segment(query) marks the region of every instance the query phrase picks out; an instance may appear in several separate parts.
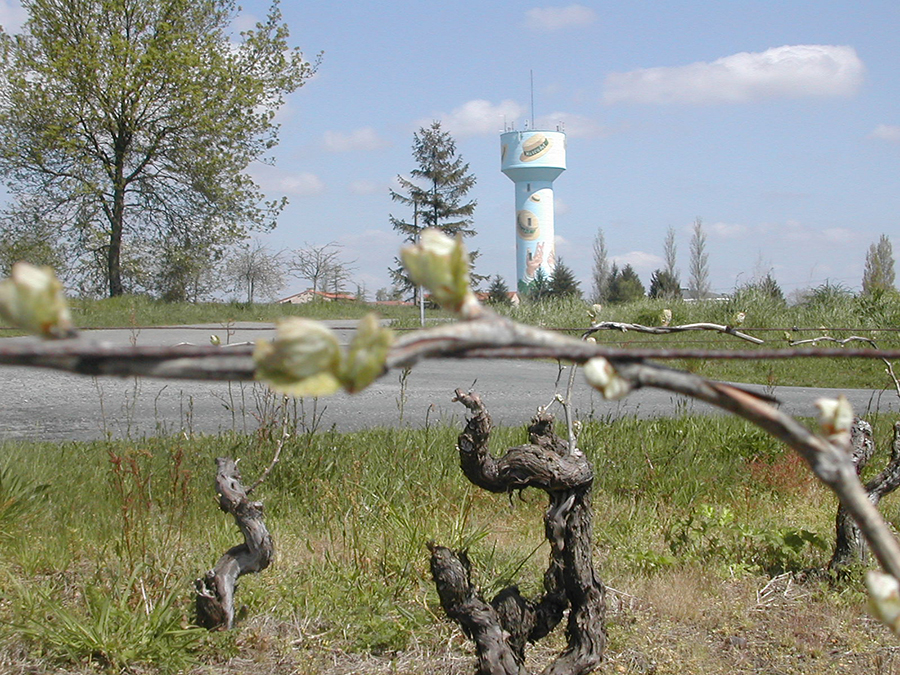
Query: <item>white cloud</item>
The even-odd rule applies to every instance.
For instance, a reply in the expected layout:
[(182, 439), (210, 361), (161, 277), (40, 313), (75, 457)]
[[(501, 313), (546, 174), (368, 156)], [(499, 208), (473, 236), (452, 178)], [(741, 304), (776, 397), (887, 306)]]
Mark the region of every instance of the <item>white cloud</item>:
[(854, 48), (847, 46), (817, 45), (794, 45), (779, 47), (756, 53), (742, 52), (710, 62), (699, 62), (684, 66), (640, 69), (624, 73), (611, 73), (606, 79), (604, 97), (606, 104), (625, 103), (663, 104), (668, 103), (700, 104), (749, 102), (774, 98), (794, 98), (808, 96), (850, 96), (858, 90), (863, 80), (865, 67)]
[(301, 172), (282, 176), (278, 181), (278, 186), (280, 190), (289, 195), (304, 197), (311, 196), (315, 196), (324, 193), (326, 188), (325, 184), (319, 177), (312, 173), (306, 172)]
[[(435, 115), (433, 119), (441, 120), (443, 128), (456, 137), (461, 137), (498, 134), (504, 127), (504, 123), (511, 124), (526, 112), (524, 108), (513, 100), (505, 100), (496, 105), (487, 100), (477, 99), (467, 102), (456, 108), (451, 113)], [(418, 127), (431, 125), (431, 120), (418, 122)]]
[(840, 227), (817, 229), (806, 225), (796, 220), (789, 219), (782, 223), (772, 222), (761, 223), (753, 228), (752, 235), (762, 237), (774, 245), (783, 242), (798, 243), (815, 245), (822, 244), (847, 244), (856, 240), (857, 236), (852, 230)]
[(620, 269), (629, 264), (638, 272), (650, 272), (664, 265), (664, 259), (657, 255), (641, 251), (634, 251), (620, 255), (612, 256), (611, 259)]
[(740, 237), (747, 233), (747, 229), (744, 225), (733, 223), (718, 222), (711, 225), (704, 224), (704, 228), (712, 235), (722, 239), (730, 239)]
[(554, 31), (567, 28), (587, 25), (594, 22), (597, 15), (593, 9), (577, 4), (574, 4), (562, 7), (556, 6), (530, 9), (526, 13), (526, 26), (530, 29), (537, 31)]
[(387, 187), (373, 181), (363, 180), (350, 182), (349, 189), (353, 194), (362, 195), (370, 195), (382, 192), (387, 194)]
[(893, 142), (900, 142), (900, 126), (896, 125), (892, 125), (880, 124), (873, 130), (869, 136), (869, 138)]
[(368, 151), (378, 150), (389, 145), (387, 141), (378, 136), (375, 130), (370, 127), (364, 127), (354, 130), (348, 134), (335, 131), (325, 131), (323, 138), (323, 144), (326, 150), (333, 152)]
[(536, 119), (536, 128), (541, 129), (555, 129), (560, 123), (569, 138), (603, 138), (609, 135), (608, 128), (585, 116), (563, 112), (554, 112)]
[(840, 244), (849, 243), (856, 240), (857, 236), (854, 232), (846, 228), (835, 227), (831, 228), (827, 228), (822, 231), (822, 234), (825, 240), (830, 243)]
[(6, 33), (13, 34), (18, 33), (27, 18), (27, 14), (18, 2), (5, 0), (0, 0), (0, 24)]

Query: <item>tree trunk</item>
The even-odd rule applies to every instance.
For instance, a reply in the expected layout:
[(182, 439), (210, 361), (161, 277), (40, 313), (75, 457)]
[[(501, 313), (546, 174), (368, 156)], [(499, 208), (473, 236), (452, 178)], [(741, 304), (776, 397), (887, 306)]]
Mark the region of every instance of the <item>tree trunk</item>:
[(111, 209), (105, 206), (110, 228), (107, 252), (107, 273), (110, 297), (116, 297), (124, 294), (121, 270), (121, 252), (124, 229), (126, 189), (125, 168), (127, 149), (130, 142), (130, 136), (124, 126), (124, 122), (119, 119), (118, 130), (113, 142), (114, 150), (113, 164), (111, 168), (113, 175), (113, 201)]
[[(828, 566), (829, 570), (838, 571), (855, 563), (865, 563), (868, 558), (868, 548), (859, 528), (844, 506), (840, 504), (836, 518), (836, 539), (834, 551)], [(874, 506), (878, 505), (882, 497), (900, 487), (900, 421), (894, 424), (893, 440), (890, 460), (881, 473), (864, 486), (870, 501)], [(874, 454), (875, 448), (871, 425), (865, 421), (857, 418), (851, 427), (851, 450), (853, 460), (859, 474)]]
[(250, 502), (235, 463), (231, 458), (217, 458), (216, 489), (220, 508), (233, 516), (245, 539), (244, 543), (231, 548), (220, 558), (213, 569), (209, 570), (203, 578), (195, 580), (197, 620), (200, 625), (210, 630), (226, 630), (232, 628), (234, 621), (234, 594), (238, 578), (244, 574), (259, 572), (268, 567), (274, 555), (274, 546), (270, 535), (263, 521), (263, 506), (261, 502)]
[(525, 644), (544, 638), (559, 624), (568, 608), (567, 647), (548, 667), (544, 673), (555, 675), (578, 675), (590, 672), (599, 665), (606, 642), (604, 588), (592, 565), (592, 515), (590, 498), (593, 479), (592, 467), (580, 452), (569, 454), (567, 443), (552, 432), (553, 417), (543, 412), (535, 416), (529, 429), (529, 444), (509, 449), (503, 457), (496, 459), (488, 451), (491, 420), (479, 397), (456, 390), (456, 398), (474, 413), (458, 440), (461, 468), (471, 482), (491, 492), (506, 493), (532, 486), (548, 493), (549, 503), (544, 517), (545, 533), (551, 548), (549, 564), (544, 576), (545, 593), (537, 602), (524, 598), (515, 585), (504, 589), (490, 602), (485, 601), (471, 584), (468, 553), (430, 544), (432, 573), (443, 607), (450, 618), (457, 622), (476, 645), (479, 675), (524, 675)]

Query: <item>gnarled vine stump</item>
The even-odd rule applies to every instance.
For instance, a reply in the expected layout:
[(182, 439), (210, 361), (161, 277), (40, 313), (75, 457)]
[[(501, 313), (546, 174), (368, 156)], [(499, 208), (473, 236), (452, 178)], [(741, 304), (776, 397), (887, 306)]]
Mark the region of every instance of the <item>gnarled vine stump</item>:
[[(828, 566), (829, 570), (838, 571), (855, 563), (866, 563), (868, 556), (868, 548), (859, 528), (844, 506), (840, 504), (836, 518), (836, 539), (834, 551)], [(883, 497), (900, 487), (900, 422), (896, 422), (894, 426), (890, 460), (883, 470), (874, 478), (864, 485), (868, 499), (876, 507)], [(876, 449), (871, 425), (863, 419), (855, 418), (851, 427), (851, 454), (858, 476), (874, 454)]]
[(544, 595), (535, 601), (523, 597), (515, 585), (504, 589), (490, 602), (484, 600), (472, 585), (467, 553), (431, 544), (431, 570), (444, 610), (476, 644), (479, 675), (523, 675), (525, 647), (549, 634), (562, 620), (568, 609), (567, 647), (544, 671), (552, 675), (577, 675), (593, 671), (601, 661), (605, 645), (605, 590), (592, 564), (592, 520), (591, 497), (594, 470), (581, 451), (569, 452), (567, 443), (553, 432), (553, 417), (540, 411), (529, 426), (529, 443), (509, 449), (502, 458), (494, 458), (487, 449), (492, 422), (478, 395), (457, 390), (455, 397), (473, 413), (457, 442), (463, 474), (474, 484), (494, 493), (506, 493), (531, 487), (545, 491), (550, 499), (544, 516), (545, 534), (550, 545), (549, 567), (544, 575)]
[(232, 547), (221, 556), (214, 567), (201, 578), (195, 581), (197, 618), (198, 624), (210, 630), (226, 630), (232, 628), (234, 621), (234, 594), (238, 578), (244, 574), (260, 572), (270, 564), (274, 554), (274, 545), (263, 520), (263, 503), (250, 500), (237, 469), (237, 462), (230, 458), (217, 458), (216, 490), (220, 508), (233, 516), (244, 537), (244, 543)]

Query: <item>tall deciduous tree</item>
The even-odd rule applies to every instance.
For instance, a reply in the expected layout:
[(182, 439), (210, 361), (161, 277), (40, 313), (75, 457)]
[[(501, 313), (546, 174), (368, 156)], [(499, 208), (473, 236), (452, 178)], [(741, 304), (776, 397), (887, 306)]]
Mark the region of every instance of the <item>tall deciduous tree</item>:
[(668, 227), (664, 244), (664, 258), (665, 264), (664, 268), (655, 270), (651, 276), (649, 293), (650, 297), (670, 300), (681, 299), (682, 295), (680, 277), (676, 264), (676, 257), (677, 251), (674, 228)]
[(690, 243), (689, 284), (689, 290), (692, 298), (699, 300), (705, 299), (709, 293), (711, 288), (709, 278), (708, 252), (706, 250), (706, 235), (703, 229), (701, 219), (697, 218), (693, 226), (692, 237)]
[[(466, 196), (476, 182), (476, 178), (469, 170), (469, 165), (457, 154), (455, 142), (449, 132), (443, 130), (439, 121), (435, 121), (428, 127), (422, 127), (414, 135), (412, 154), (417, 166), (410, 173), (410, 178), (397, 175), (399, 190), (391, 190), (390, 195), (393, 200), (411, 209), (411, 220), (406, 220), (390, 215), (390, 221), (394, 229), (401, 234), (405, 242), (416, 242), (424, 228), (431, 227), (439, 229), (451, 236), (461, 235), (467, 238), (475, 234), (472, 217), (476, 206), (476, 200), (467, 200)], [(415, 290), (398, 259), (396, 267), (390, 270), (394, 282), (406, 290)], [(473, 281), (483, 280), (488, 277), (479, 277)], [(478, 252), (472, 252), (473, 260)]]
[(305, 248), (294, 250), (287, 266), (291, 273), (299, 279), (310, 281), (313, 291), (323, 291), (342, 292), (350, 280), (350, 272), (354, 269), (353, 262), (347, 262), (341, 258), (341, 245), (335, 242), (330, 242), (324, 245), (315, 245), (305, 244)]
[(894, 289), (895, 273), (895, 262), (892, 250), (892, 245), (887, 235), (882, 234), (878, 242), (871, 245), (867, 253), (862, 281), (862, 293), (866, 295), (876, 292)]
[(677, 260), (676, 233), (674, 228), (670, 226), (667, 230), (666, 237), (664, 243), (664, 257), (665, 265), (664, 270), (670, 278), (676, 279), (680, 285), (679, 274), (677, 268)]
[(592, 298), (595, 303), (602, 303), (607, 301), (611, 274), (608, 252), (603, 231), (599, 228), (594, 238), (593, 249), (592, 288)]
[(288, 33), (276, 3), (270, 7), (266, 19), (251, 30), (234, 37), (230, 27), (238, 9), (233, 0), (22, 0), (29, 17), (20, 36), (0, 35), (4, 84), (0, 106), (0, 170), (9, 191), (23, 204), (38, 205), (42, 219), (52, 223), (86, 260), (100, 261), (109, 296), (122, 295), (128, 282), (123, 261), (132, 238), (163, 242), (172, 229), (215, 222), (215, 243), (225, 246), (245, 238), (249, 230), (272, 228), (284, 201), (267, 202), (246, 170), (251, 162), (264, 157), (277, 142), (277, 125), (272, 121), (285, 96), (300, 87), (316, 68), (288, 46)]
[(283, 264), (278, 253), (272, 253), (261, 243), (254, 241), (238, 247), (225, 264), (225, 275), (232, 283), (232, 287), (235, 292), (241, 292), (246, 294), (246, 303), (252, 304), (262, 297), (268, 300), (284, 286)]

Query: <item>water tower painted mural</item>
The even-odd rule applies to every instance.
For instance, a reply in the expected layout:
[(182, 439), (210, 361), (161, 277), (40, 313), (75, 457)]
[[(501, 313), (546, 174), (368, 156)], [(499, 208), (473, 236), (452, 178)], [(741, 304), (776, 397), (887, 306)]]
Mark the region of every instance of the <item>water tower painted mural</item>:
[(554, 230), (553, 182), (566, 168), (566, 139), (564, 131), (531, 130), (509, 131), (501, 134), (501, 171), (515, 183), (517, 286), (519, 293), (526, 294), (531, 290), (538, 268), (548, 277), (552, 276), (555, 265)]

